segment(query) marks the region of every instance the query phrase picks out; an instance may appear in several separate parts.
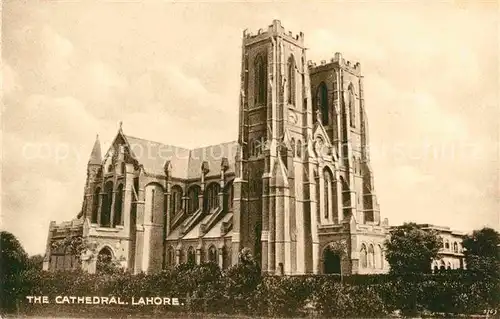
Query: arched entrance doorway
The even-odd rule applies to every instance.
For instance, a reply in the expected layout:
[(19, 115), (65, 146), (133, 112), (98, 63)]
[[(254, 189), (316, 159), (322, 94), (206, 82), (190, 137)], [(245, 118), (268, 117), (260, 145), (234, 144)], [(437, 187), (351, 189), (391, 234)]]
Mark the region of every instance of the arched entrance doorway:
[(324, 274), (341, 274), (341, 257), (339, 253), (335, 251), (330, 247), (326, 247), (323, 253), (323, 270)]
[(109, 247), (105, 247), (100, 250), (100, 251), (97, 256), (96, 267), (96, 272), (99, 273), (105, 272), (109, 271), (112, 267), (112, 265), (113, 255), (111, 250)]

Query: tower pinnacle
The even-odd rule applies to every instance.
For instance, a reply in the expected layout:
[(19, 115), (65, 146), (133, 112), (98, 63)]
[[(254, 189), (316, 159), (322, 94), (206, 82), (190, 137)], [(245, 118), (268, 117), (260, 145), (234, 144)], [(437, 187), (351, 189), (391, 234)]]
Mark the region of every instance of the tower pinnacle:
[(89, 158), (88, 164), (91, 165), (100, 165), (102, 161), (101, 148), (99, 139), (99, 135), (97, 135), (96, 138), (92, 151)]

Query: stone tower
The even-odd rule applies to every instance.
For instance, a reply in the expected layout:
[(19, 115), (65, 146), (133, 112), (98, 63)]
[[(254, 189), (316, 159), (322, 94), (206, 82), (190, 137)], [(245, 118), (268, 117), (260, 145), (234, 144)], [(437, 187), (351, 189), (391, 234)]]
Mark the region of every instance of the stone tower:
[(256, 36), (245, 31), (243, 35), (242, 52), (240, 127), (238, 140), (241, 146), (234, 185), (235, 189), (235, 207), (239, 209), (233, 220), (233, 263), (237, 257), (237, 252), (243, 247), (250, 247), (261, 262), (263, 272), (289, 274), (306, 272), (306, 251), (311, 249), (311, 228), (304, 227), (307, 209), (304, 187), (308, 178), (308, 165), (305, 159), (307, 136), (312, 135), (312, 118), (303, 34), (295, 35), (286, 31), (276, 19), (266, 31), (260, 30)]
[[(295, 274), (331, 272), (359, 273), (359, 259), (364, 258), (362, 264), (377, 252), (381, 257), (386, 231), (380, 223), (380, 215), (373, 188), (373, 182), (367, 149), (368, 140), (361, 71), (359, 63), (353, 64), (344, 60), (338, 52), (328, 64), (325, 60), (318, 66), (307, 61), (303, 34), (294, 35), (284, 29), (277, 19), (265, 30), (259, 30), (257, 34), (243, 33), (239, 131), (238, 142), (240, 146), (235, 165), (233, 230), (232, 241), (232, 262), (236, 264), (239, 251), (244, 247), (250, 248), (260, 263), (263, 271), (272, 274)], [(381, 273), (384, 264), (379, 260)]]

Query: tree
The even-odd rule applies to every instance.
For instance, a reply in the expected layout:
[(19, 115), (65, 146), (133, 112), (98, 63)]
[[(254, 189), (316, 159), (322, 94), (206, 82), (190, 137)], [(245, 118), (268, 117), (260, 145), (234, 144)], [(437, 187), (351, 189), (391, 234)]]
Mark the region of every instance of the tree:
[(38, 254), (36, 255), (30, 256), (28, 260), (28, 267), (29, 269), (38, 270), (42, 270), (43, 266), (43, 262), (44, 256), (40, 254)]
[(430, 273), (432, 260), (436, 258), (439, 250), (442, 244), (442, 241), (435, 231), (421, 229), (416, 223), (405, 223), (404, 225), (396, 227), (390, 231), (390, 239), (386, 240), (385, 244), (386, 250), (386, 258), (390, 265), (390, 273), (395, 274), (422, 273)]
[(17, 305), (16, 301), (17, 301), (22, 290), (22, 286), (18, 283), (21, 273), (28, 268), (28, 256), (24, 249), (16, 237), (12, 233), (5, 231), (1, 231), (0, 234), (0, 288), (0, 312), (5, 311), (12, 311), (16, 309)]
[(27, 268), (28, 264), (28, 256), (24, 249), (16, 237), (12, 233), (5, 231), (0, 231), (0, 247), (1, 251), (0, 260), (0, 270), (1, 278), (5, 278), (16, 275)]
[(476, 230), (470, 235), (465, 236), (463, 243), (465, 260), (467, 269), (476, 272), (496, 278), (500, 277), (500, 257), (499, 253), (500, 245), (500, 234), (492, 228), (484, 228), (480, 230)]

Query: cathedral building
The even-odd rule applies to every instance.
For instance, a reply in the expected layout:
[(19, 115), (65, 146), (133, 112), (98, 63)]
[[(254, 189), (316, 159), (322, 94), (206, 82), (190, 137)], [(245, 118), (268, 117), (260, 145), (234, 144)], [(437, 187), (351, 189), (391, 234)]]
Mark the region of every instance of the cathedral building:
[[(121, 126), (109, 150), (103, 155), (97, 138), (88, 163), (82, 210), (76, 220), (58, 225), (51, 222), (44, 265), (47, 270), (81, 267), (90, 272), (96, 271), (101, 257), (117, 261), (133, 272), (153, 272), (185, 262), (199, 263), (211, 261), (225, 268), (237, 263), (240, 250), (247, 247), (259, 262), (263, 273), (286, 275), (333, 273), (354, 274), (383, 273), (388, 271), (382, 247), (388, 233), (388, 220), (382, 221), (375, 192), (368, 148), (368, 127), (360, 63), (349, 63), (338, 52), (330, 60), (315, 64), (307, 61), (303, 33), (296, 35), (286, 31), (277, 19), (269, 27), (254, 34), (243, 31), (242, 45), (241, 84), (239, 108), (239, 131), (237, 141), (194, 149), (187, 149), (141, 139), (125, 134)], [(78, 262), (62, 249), (55, 249), (54, 243), (71, 234), (81, 234), (87, 245)]]

